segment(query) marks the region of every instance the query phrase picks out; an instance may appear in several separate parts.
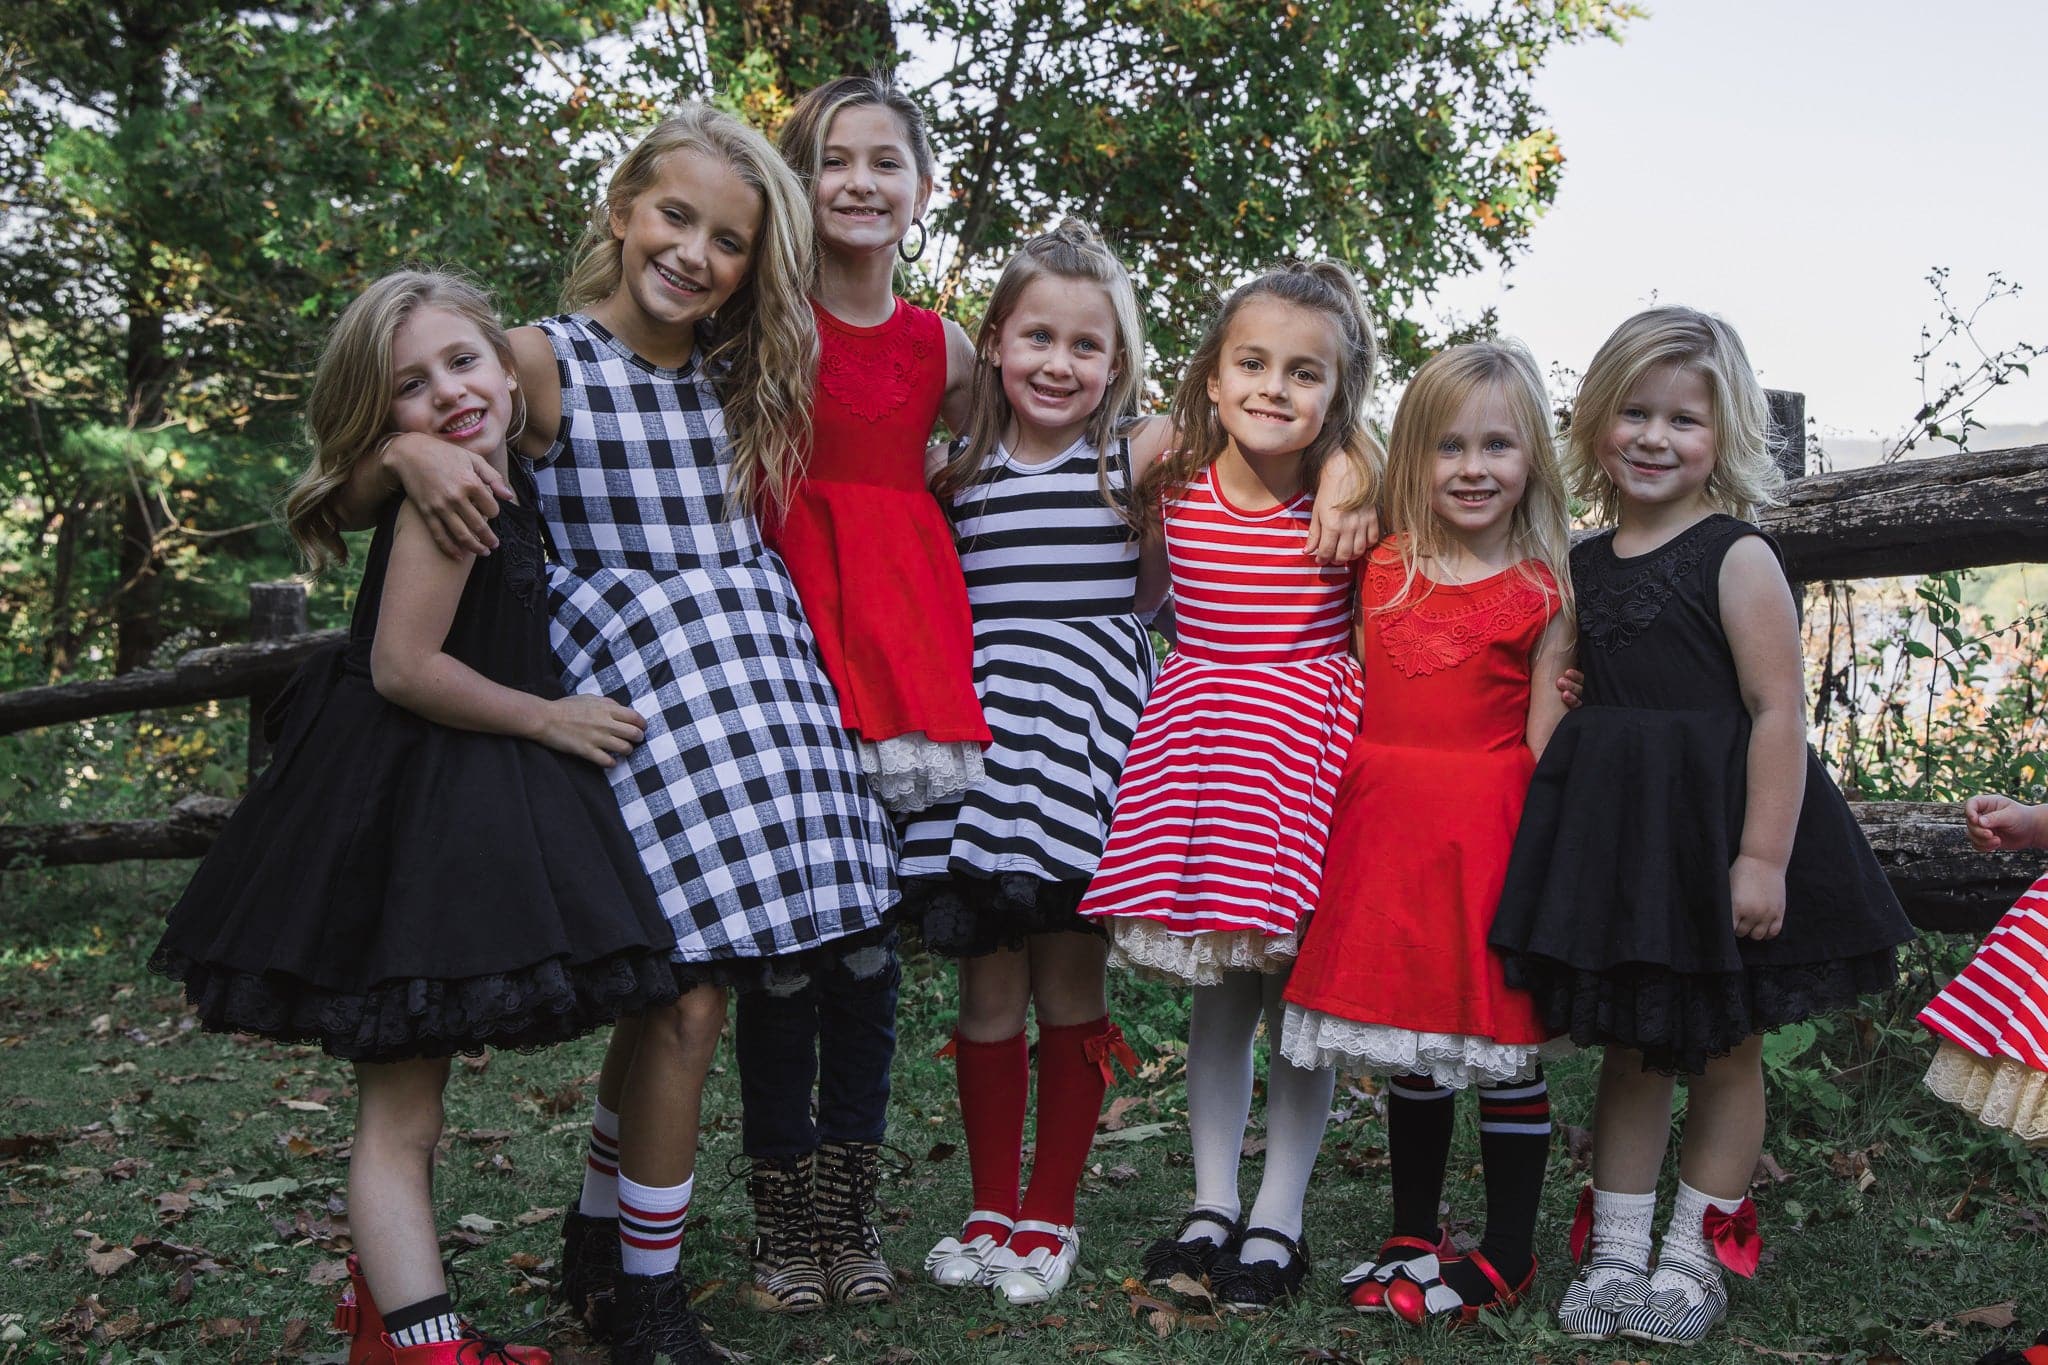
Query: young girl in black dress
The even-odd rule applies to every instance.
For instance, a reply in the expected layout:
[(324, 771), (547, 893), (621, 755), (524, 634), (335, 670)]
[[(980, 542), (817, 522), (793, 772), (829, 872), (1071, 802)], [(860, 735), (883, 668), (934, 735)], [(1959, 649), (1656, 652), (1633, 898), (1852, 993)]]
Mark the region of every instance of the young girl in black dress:
[[(1767, 450), (1764, 398), (1737, 334), (1718, 318), (1667, 306), (1631, 317), (1607, 340), (1588, 369), (1574, 413), (1566, 461), (1574, 492), (1614, 527), (1572, 552), (1585, 703), (1559, 726), (1534, 775), (1492, 935), (1512, 983), (1531, 992), (1551, 1027), (1605, 1050), (1595, 1122), (1594, 1179), (1572, 1239), (1575, 1257), (1590, 1225), (1592, 1259), (1564, 1294), (1559, 1322), (1575, 1338), (1697, 1342), (1727, 1311), (1722, 1266), (1752, 1275), (1758, 1256), (1755, 1207), (1746, 1197), (1766, 1125), (1760, 1042), (1769, 1030), (1848, 1004), (1893, 980), (1893, 949), (1912, 932), (1848, 808), (1806, 743), (1797, 610), (1774, 543), (1742, 518), (1772, 499), (1780, 479)], [(1677, 1196), (1653, 1278), (1648, 1272), (1656, 1185), (1669, 1137), (1673, 1073), (1691, 1075)]]
[(483, 457), (518, 495), (491, 522), (501, 548), (488, 558), (443, 555), (411, 503), (393, 498), (378, 520), (346, 647), (319, 658), (299, 676), (277, 751), (177, 904), (150, 966), (181, 981), (206, 1028), (319, 1045), (355, 1065), (359, 1107), (349, 1174), (348, 1212), (361, 1266), (342, 1323), (353, 1330), (349, 1365), (443, 1365), (480, 1360), (549, 1361), (548, 1351), (493, 1342), (453, 1315), (438, 1255), (430, 1176), (452, 1053), (553, 1044), (675, 997), (670, 931), (602, 771), (641, 740), (641, 717), (604, 696), (564, 696), (548, 646), (546, 570), (530, 484), (508, 467), (507, 443), (522, 421), (508, 340), (482, 293), (457, 278), (408, 270), (378, 280), (342, 314), (319, 364), (308, 403), (314, 460), (287, 498), (287, 526), (317, 571), (347, 555), (323, 502), (361, 460), (395, 432), (429, 432)]

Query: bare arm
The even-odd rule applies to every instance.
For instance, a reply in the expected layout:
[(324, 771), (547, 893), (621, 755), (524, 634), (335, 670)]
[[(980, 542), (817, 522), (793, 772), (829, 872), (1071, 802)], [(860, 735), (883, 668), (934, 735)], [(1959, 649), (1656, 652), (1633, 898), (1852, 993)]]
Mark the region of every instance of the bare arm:
[(1985, 852), (2048, 846), (2048, 806), (2023, 804), (2003, 795), (1987, 794), (1970, 798), (1964, 805), (1969, 839), (1975, 849)]
[(966, 333), (957, 323), (946, 319), (943, 324), (946, 338), (946, 385), (941, 404), (941, 417), (950, 432), (957, 435), (964, 431), (974, 378), (980, 362)]
[(436, 723), (454, 728), (533, 739), (562, 752), (607, 767), (638, 743), (644, 728), (636, 713), (603, 697), (579, 696), (550, 700), (495, 683), (442, 650), (475, 557), (449, 557), (433, 545), (422, 513), (408, 500), (398, 511), (371, 659), (372, 683), (384, 698)]
[(1561, 613), (1552, 619), (1537, 643), (1531, 667), (1531, 687), (1525, 734), (1526, 742), (1532, 753), (1539, 758), (1568, 709), (1563, 689), (1551, 683), (1574, 665), (1575, 639), (1568, 617)]
[(1760, 537), (1746, 536), (1731, 547), (1720, 569), (1719, 587), (1722, 623), (1731, 648), (1743, 701), (1752, 721), (1747, 757), (1747, 788), (1741, 847), (1729, 873), (1737, 934), (1761, 941), (1779, 933), (1785, 911), (1784, 877), (1803, 800), (1806, 769), (1802, 667), (1796, 611), (1788, 582), (1771, 549)]
[(1339, 451), (1322, 463), (1303, 551), (1321, 563), (1348, 563), (1360, 558), (1380, 537), (1378, 510), (1369, 501), (1374, 491), (1374, 472), (1365, 448)]

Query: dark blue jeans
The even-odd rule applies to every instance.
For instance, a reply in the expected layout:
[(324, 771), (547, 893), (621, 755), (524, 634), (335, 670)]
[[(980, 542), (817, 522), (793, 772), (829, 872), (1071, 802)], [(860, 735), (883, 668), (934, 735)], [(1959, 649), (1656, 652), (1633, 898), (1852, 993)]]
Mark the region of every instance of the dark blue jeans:
[[(827, 957), (803, 981), (738, 994), (735, 1042), (743, 1104), (742, 1136), (744, 1153), (751, 1158), (790, 1159), (814, 1152), (821, 1142), (879, 1142), (885, 1133), (900, 977), (895, 929), (881, 936)], [(815, 1121), (811, 1094), (816, 1087)]]

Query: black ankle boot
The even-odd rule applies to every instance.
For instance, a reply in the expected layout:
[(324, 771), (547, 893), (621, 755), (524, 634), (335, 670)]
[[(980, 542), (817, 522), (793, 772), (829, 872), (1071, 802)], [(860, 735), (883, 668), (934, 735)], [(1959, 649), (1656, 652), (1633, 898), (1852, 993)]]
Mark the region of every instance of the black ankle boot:
[(612, 1349), (613, 1365), (721, 1365), (726, 1360), (705, 1337), (703, 1320), (690, 1306), (691, 1288), (678, 1267), (662, 1276), (620, 1275), (616, 1283), (615, 1332)]
[(617, 1220), (585, 1215), (572, 1209), (564, 1218), (558, 1295), (565, 1301), (573, 1316), (582, 1323), (592, 1338), (602, 1343), (612, 1340), (615, 1283), (619, 1275), (621, 1258)]

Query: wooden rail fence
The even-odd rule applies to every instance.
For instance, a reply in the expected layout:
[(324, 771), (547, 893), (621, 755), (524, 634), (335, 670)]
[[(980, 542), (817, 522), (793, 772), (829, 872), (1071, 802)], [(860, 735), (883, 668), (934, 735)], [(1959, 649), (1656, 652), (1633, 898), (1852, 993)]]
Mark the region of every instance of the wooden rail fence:
[[(2018, 562), (2048, 562), (2048, 445), (1944, 456), (1792, 479), (1786, 503), (1759, 519), (1781, 544), (1791, 576), (1802, 582), (1914, 574)], [(191, 651), (171, 669), (0, 693), (0, 734), (119, 713), (243, 697), (251, 698), (250, 770), (258, 771), (265, 758), (259, 721), (263, 708), (305, 658), (344, 633), (306, 631), (304, 588), (296, 584), (260, 584), (252, 588), (251, 643)], [(1911, 917), (1923, 929), (1979, 932), (1989, 927), (2033, 880), (2043, 864), (2040, 854), (1979, 854), (1970, 849), (1957, 808), (1923, 803), (1861, 803), (1853, 808)], [(219, 797), (186, 797), (164, 819), (0, 826), (0, 870), (26, 862), (52, 865), (198, 856), (209, 846), (234, 804)], [(1805, 463), (1803, 397), (1773, 392), (1773, 431), (1789, 473)]]

